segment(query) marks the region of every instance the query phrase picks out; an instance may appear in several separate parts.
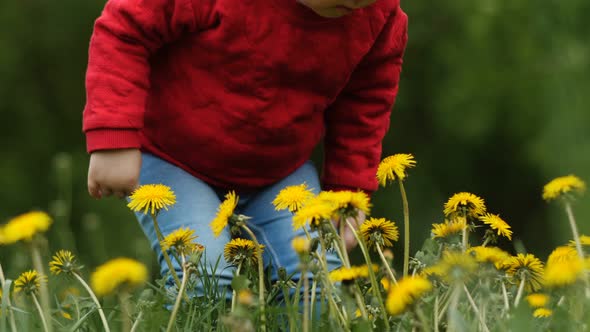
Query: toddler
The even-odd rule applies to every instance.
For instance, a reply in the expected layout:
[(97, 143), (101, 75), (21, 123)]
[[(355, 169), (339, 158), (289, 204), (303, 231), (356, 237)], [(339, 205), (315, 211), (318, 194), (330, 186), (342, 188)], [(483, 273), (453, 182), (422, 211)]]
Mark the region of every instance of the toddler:
[[(264, 263), (273, 266), (272, 278), (276, 280), (278, 267), (284, 267), (289, 274), (297, 270), (298, 256), (290, 247), (292, 238), (305, 234), (293, 231), (290, 211), (276, 211), (271, 203), (280, 190), (287, 186), (305, 183), (315, 190), (363, 190), (369, 193), (377, 189), (376, 171), (380, 158), (382, 140), (389, 126), (390, 111), (396, 96), (407, 35), (407, 17), (395, 0), (109, 0), (95, 24), (90, 46), (86, 80), (87, 102), (82, 116), (89, 154), (88, 191), (95, 199), (112, 195), (124, 197), (140, 184), (162, 183), (172, 188), (178, 198), (175, 206), (159, 215), (158, 220), (164, 236), (181, 227), (194, 228), (199, 243), (205, 246), (207, 263), (212, 264), (221, 256), (216, 272), (220, 287), (228, 288), (233, 274), (222, 256), (224, 245), (232, 238), (228, 229), (215, 239), (209, 225), (228, 190), (236, 190), (240, 198), (236, 212), (253, 218), (248, 222), (260, 243), (265, 245)], [(158, 257), (163, 275), (168, 273), (151, 220), (142, 214), (136, 216)], [(314, 147), (323, 139), (325, 152), (321, 183), (316, 168), (309, 160)], [(347, 232), (344, 236), (349, 247), (355, 246), (352, 234)], [(333, 269), (340, 263), (333, 255), (327, 259)]]

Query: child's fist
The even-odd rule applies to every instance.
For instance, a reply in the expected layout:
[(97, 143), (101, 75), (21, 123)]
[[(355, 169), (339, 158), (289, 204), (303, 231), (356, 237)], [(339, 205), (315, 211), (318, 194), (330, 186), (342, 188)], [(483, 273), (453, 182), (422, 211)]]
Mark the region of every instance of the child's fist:
[(88, 190), (90, 195), (95, 198), (107, 197), (111, 195), (114, 195), (120, 198), (130, 194), (138, 185), (138, 181), (141, 167), (141, 152), (137, 149), (120, 149), (116, 150), (102, 150), (93, 152), (90, 158), (88, 174)]

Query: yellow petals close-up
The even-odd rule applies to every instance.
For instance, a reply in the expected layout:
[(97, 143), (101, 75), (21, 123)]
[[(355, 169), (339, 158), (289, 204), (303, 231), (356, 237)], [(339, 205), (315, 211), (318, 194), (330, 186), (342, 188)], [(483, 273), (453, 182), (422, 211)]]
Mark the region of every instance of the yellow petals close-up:
[(168, 210), (167, 209), (176, 203), (176, 198), (175, 194), (170, 187), (162, 184), (147, 184), (141, 186), (134, 191), (129, 197), (130, 201), (127, 206), (133, 211), (145, 214), (157, 215), (162, 209)]
[(377, 176), (378, 182), (381, 186), (385, 187), (389, 181), (392, 182), (397, 179), (403, 181), (407, 175), (406, 169), (415, 167), (416, 163), (412, 154), (394, 154), (383, 159), (380, 163), (377, 170)]
[(543, 192), (542, 196), (544, 200), (549, 201), (553, 200), (566, 194), (571, 194), (575, 193), (580, 194), (586, 190), (586, 186), (585, 182), (578, 177), (574, 175), (568, 175), (553, 179), (543, 187)]
[(141, 286), (147, 281), (148, 273), (146, 266), (138, 261), (128, 258), (115, 258), (97, 267), (91, 275), (90, 280), (91, 286), (97, 296), (105, 296), (110, 295), (120, 290), (129, 290)]
[(295, 212), (299, 210), (308, 200), (314, 197), (314, 193), (307, 186), (307, 184), (303, 183), (299, 185), (290, 186), (283, 188), (272, 202), (276, 210), (282, 210), (287, 209), (291, 212)]
[(218, 207), (217, 213), (215, 217), (210, 224), (212, 230), (215, 237), (218, 237), (227, 226), (229, 222), (231, 217), (234, 215), (234, 211), (238, 203), (239, 198), (234, 191), (230, 191), (225, 195), (225, 199)]
[(53, 222), (52, 218), (46, 213), (41, 211), (32, 211), (15, 217), (9, 220), (6, 224), (0, 225), (0, 245), (6, 245), (15, 243), (19, 241), (31, 241), (36, 234), (46, 232)]

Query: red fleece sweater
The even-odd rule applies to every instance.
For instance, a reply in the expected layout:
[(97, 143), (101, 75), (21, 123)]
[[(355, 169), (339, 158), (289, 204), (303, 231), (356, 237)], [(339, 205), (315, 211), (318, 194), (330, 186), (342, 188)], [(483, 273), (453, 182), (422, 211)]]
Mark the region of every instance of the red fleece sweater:
[(282, 179), (309, 159), (313, 149), (323, 137), (325, 142), (324, 189), (346, 188), (373, 191), (377, 188), (375, 173), (380, 160), (382, 140), (389, 126), (390, 111), (397, 93), (403, 53), (407, 38), (407, 17), (399, 7), (399, 0), (379, 0), (373, 5), (336, 19), (323, 18), (294, 0), (110, 0), (95, 24), (90, 46), (86, 80), (87, 100), (82, 123), (89, 152), (104, 149), (140, 148), (174, 164), (212, 185), (239, 190), (257, 189)]

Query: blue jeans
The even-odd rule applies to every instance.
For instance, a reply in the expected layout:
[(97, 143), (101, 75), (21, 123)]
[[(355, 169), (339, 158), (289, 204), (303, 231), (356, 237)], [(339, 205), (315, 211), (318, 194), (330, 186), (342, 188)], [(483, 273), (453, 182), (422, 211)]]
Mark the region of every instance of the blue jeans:
[[(226, 292), (226, 297), (231, 298), (231, 281), (233, 277), (233, 267), (226, 262), (223, 256), (224, 245), (232, 239), (228, 227), (215, 239), (209, 223), (214, 219), (219, 205), (228, 191), (211, 186), (181, 169), (151, 154), (143, 153), (140, 177), (140, 184), (163, 184), (169, 186), (176, 194), (176, 204), (167, 210), (162, 210), (158, 216), (158, 223), (164, 236), (181, 227), (187, 227), (193, 230), (198, 237), (195, 241), (205, 246), (206, 251), (204, 257), (208, 275), (218, 278), (219, 291)], [(259, 242), (265, 246), (263, 257), (265, 266), (271, 266), (272, 281), (278, 280), (278, 267), (286, 268), (287, 275), (295, 273), (293, 280), (299, 280), (298, 268), (299, 258), (292, 248), (291, 243), (295, 237), (305, 236), (304, 229), (294, 231), (292, 225), (292, 213), (286, 210), (276, 211), (272, 203), (279, 191), (288, 186), (305, 183), (317, 194), (320, 188), (317, 171), (311, 162), (307, 162), (283, 180), (254, 192), (242, 193), (238, 192), (239, 202), (235, 212), (251, 217), (248, 224)], [(153, 249), (156, 253), (163, 277), (168, 273), (168, 267), (161, 252), (151, 217), (140, 213), (135, 214)], [(327, 259), (330, 270), (342, 265), (335, 254), (329, 253)], [(178, 275), (182, 276), (181, 267), (173, 260)], [(197, 294), (204, 294), (201, 285), (197, 285)], [(213, 268), (219, 258), (219, 265)]]

